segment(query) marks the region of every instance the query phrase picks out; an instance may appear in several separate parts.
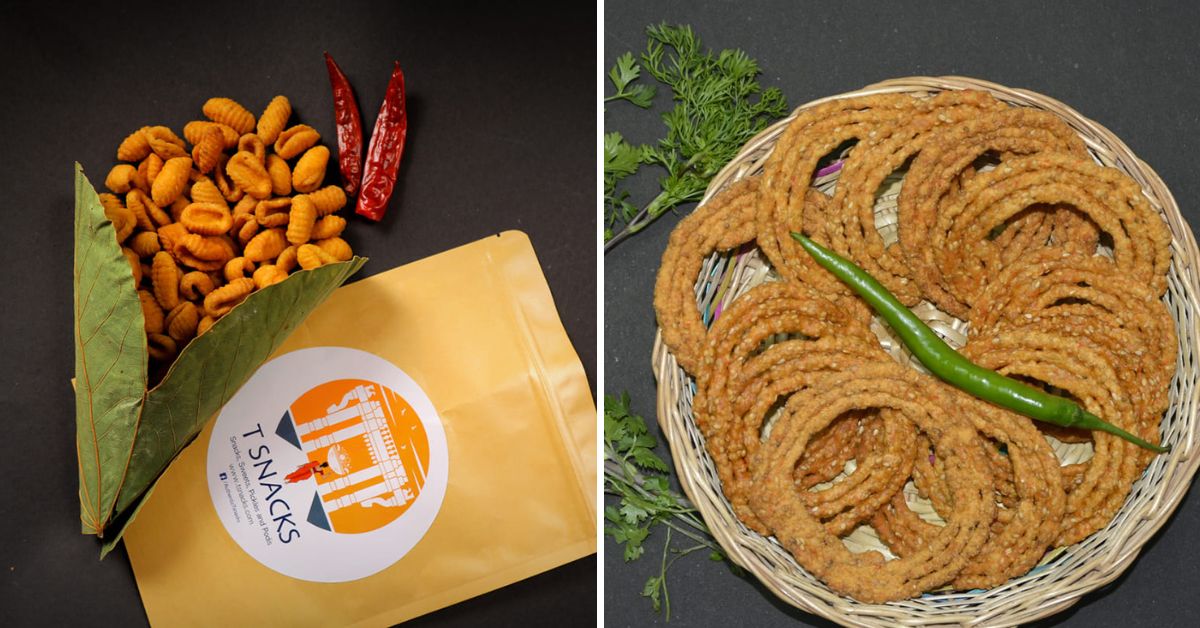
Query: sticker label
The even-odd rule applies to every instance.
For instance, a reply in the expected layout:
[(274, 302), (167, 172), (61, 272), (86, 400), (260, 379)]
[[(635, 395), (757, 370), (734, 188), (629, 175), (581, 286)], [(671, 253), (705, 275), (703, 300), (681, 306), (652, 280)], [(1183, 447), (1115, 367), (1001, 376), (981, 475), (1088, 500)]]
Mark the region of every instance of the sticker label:
[(241, 548), (265, 566), (290, 577), (317, 582), (343, 582), (367, 577), (395, 563), (419, 542), (440, 510), (448, 479), (448, 454), (444, 428), (432, 404), (417, 384), (396, 366), (370, 353), (341, 347), (319, 347), (290, 352), (263, 365), (224, 407), (215, 422), (207, 459), (208, 484), (213, 504), (224, 527)]

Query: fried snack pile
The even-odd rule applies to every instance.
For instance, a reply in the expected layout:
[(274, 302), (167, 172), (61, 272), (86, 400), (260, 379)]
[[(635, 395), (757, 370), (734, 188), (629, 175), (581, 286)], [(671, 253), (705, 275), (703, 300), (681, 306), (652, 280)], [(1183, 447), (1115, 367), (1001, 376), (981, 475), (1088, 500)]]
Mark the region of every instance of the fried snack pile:
[(165, 126), (144, 126), (123, 139), (117, 150), (118, 163), (108, 174), (104, 183), (110, 191), (99, 196), (132, 269), (144, 315), (152, 373), (161, 374), (190, 340), (201, 334), (254, 291), (282, 281), (293, 271), (351, 259), (353, 252), (341, 235), (347, 221), (335, 214), (347, 201), (344, 191), (336, 185), (322, 186), (330, 153), (315, 130), (303, 123), (287, 127), (292, 108), (286, 96), (275, 96), (258, 119), (231, 98), (211, 98), (201, 107), (206, 120), (191, 121), (183, 129), (184, 140)]
[[(1115, 436), (1047, 426), (980, 400), (897, 361), (882, 348), (866, 304), (814, 262), (789, 235), (797, 230), (857, 263), (910, 306), (925, 301), (970, 324), (964, 355), (982, 366), (1074, 398), (1088, 411), (1150, 441), (1156, 441), (1177, 359), (1175, 326), (1162, 297), (1165, 292), (1171, 234), (1132, 178), (1093, 162), (1078, 135), (1053, 113), (1007, 105), (980, 91), (949, 91), (927, 98), (889, 94), (834, 100), (801, 112), (782, 134), (760, 172), (733, 183), (677, 226), (663, 256), (654, 297), (663, 341), (697, 385), (692, 411), (734, 513), (750, 530), (775, 537), (805, 569), (842, 594), (870, 604), (910, 598), (931, 590), (992, 588), (1027, 572), (1052, 548), (1078, 543), (1110, 523), (1152, 455)], [(767, 257), (776, 279), (751, 288), (713, 312), (715, 320), (707, 329), (697, 304), (697, 277), (710, 254), (753, 245)], [(891, 238), (877, 226), (876, 197), (886, 178), (903, 175)], [(853, 553), (842, 539), (865, 526), (891, 553)], [(1092, 443), (1091, 459), (1062, 464), (1047, 436), (1066, 443)], [(813, 187), (817, 170), (839, 171), (830, 196)], [(907, 492), (930, 504), (937, 516), (918, 514)]]

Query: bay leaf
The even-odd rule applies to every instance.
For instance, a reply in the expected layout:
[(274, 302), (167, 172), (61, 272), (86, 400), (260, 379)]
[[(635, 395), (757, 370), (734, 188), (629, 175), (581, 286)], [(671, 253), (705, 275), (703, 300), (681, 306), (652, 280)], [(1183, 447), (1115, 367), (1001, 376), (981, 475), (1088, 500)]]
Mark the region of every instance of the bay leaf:
[[(356, 257), (349, 261), (325, 265), (313, 270), (295, 272), (282, 282), (254, 292), (243, 302), (215, 323), (209, 331), (188, 343), (162, 381), (147, 393), (131, 461), (116, 503), (116, 512), (123, 513), (138, 508), (147, 491), (180, 452), (197, 436), (204, 426), (306, 317), (338, 287), (365, 263), (366, 258)], [(115, 544), (133, 517), (129, 517), (114, 533), (108, 543)]]
[(79, 451), (81, 516), (84, 531), (104, 538), (102, 557), (115, 546), (166, 468), (198, 434), (206, 423), (278, 347), (303, 319), (366, 262), (362, 257), (294, 273), (282, 282), (255, 292), (218, 321), (206, 333), (186, 345), (159, 384), (147, 391), (147, 354), (143, 317), (129, 264), (122, 253), (96, 193), (76, 163), (76, 314), (77, 442)]
[(74, 310), (77, 452), (79, 461), (81, 520), (84, 534), (101, 534), (112, 512), (131, 457), (142, 408), (147, 378), (147, 350), (143, 316), (130, 265), (118, 245), (112, 224), (105, 215), (97, 194), (76, 162), (74, 174), (75, 209), (74, 260)]

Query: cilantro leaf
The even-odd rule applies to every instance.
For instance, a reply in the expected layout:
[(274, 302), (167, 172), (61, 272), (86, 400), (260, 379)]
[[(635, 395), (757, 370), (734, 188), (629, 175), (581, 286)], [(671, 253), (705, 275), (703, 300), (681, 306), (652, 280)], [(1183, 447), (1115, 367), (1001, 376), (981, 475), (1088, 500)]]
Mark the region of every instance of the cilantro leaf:
[(644, 468), (659, 471), (666, 472), (670, 469), (665, 462), (656, 454), (651, 450), (644, 447), (639, 447), (630, 452), (635, 464)]
[(635, 173), (643, 161), (644, 151), (642, 147), (636, 147), (626, 142), (620, 133), (613, 132), (604, 135), (604, 153), (605, 157), (604, 168), (606, 179), (606, 186), (609, 185), (610, 179), (614, 183), (627, 176)]
[(630, 524), (637, 524), (646, 519), (650, 516), (648, 511), (641, 507), (625, 501), (620, 508), (620, 512), (625, 521)]
[(659, 611), (661, 608), (660, 595), (661, 591), (665, 585), (663, 576), (652, 576), (646, 582), (643, 588), (641, 595), (650, 599), (655, 611)]
[(615, 94), (605, 98), (605, 102), (617, 100), (627, 100), (640, 108), (649, 108), (656, 93), (654, 86), (643, 84), (629, 85), (640, 77), (640, 67), (630, 52), (626, 53), (617, 58), (616, 64), (611, 68), (608, 75), (616, 90)]
[(629, 196), (627, 192), (616, 193), (616, 186), (623, 179), (636, 173), (644, 161), (647, 147), (630, 145), (619, 133), (614, 132), (604, 135), (604, 183), (605, 203), (610, 215), (621, 220), (631, 219), (638, 211), (637, 207), (625, 200)]

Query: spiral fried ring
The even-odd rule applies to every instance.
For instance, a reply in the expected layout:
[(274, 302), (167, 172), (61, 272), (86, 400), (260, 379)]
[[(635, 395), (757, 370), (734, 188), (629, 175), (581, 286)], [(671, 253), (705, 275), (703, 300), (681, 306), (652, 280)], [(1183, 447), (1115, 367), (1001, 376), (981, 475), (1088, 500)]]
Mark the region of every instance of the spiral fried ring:
[[(766, 441), (753, 458), (750, 503), (753, 510), (804, 568), (818, 577), (836, 591), (870, 604), (911, 597), (950, 581), (983, 548), (995, 510), (992, 494), (991, 473), (981, 440), (970, 424), (959, 418), (952, 400), (928, 378), (890, 361), (848, 367), (830, 375), (820, 386), (792, 395)], [(925, 433), (938, 454), (945, 458), (947, 483), (953, 496), (954, 509), (946, 514), (946, 522), (924, 547), (910, 555), (886, 562), (877, 552), (854, 554), (809, 513), (807, 505), (792, 484), (792, 471), (814, 434), (847, 411), (867, 409), (890, 409)]]

